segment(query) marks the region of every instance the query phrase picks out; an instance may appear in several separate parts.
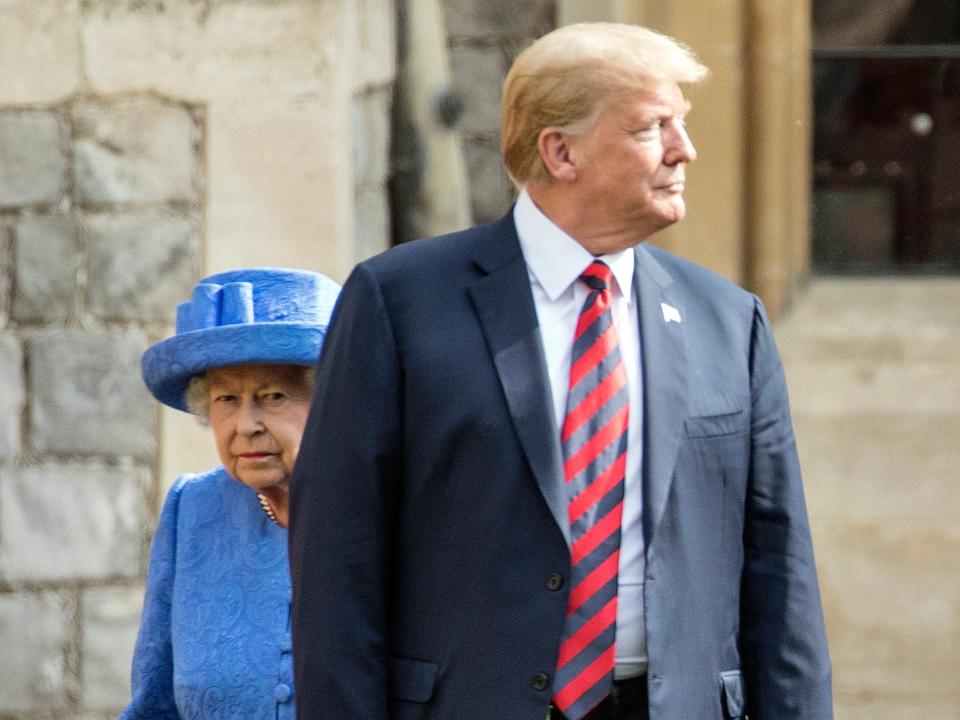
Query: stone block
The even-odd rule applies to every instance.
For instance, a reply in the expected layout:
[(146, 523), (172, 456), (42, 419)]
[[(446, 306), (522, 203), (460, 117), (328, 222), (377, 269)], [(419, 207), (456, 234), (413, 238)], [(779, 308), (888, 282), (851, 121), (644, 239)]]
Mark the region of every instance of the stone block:
[(355, 197), (354, 242), (357, 262), (384, 251), (390, 246), (390, 210), (388, 194), (385, 188), (365, 188)]
[(0, 635), (3, 639), (3, 671), (0, 675), (0, 714), (14, 714), (47, 713), (65, 709), (67, 704), (66, 693), (64, 649), (68, 638), (68, 619), (63, 605), (55, 594), (48, 593), (0, 594)]
[(471, 202), (474, 221), (479, 223), (493, 220), (502, 216), (509, 208), (515, 197), (514, 187), (504, 168), (498, 148), (487, 142), (466, 140), (463, 145), (468, 175), (468, 185), (471, 191)]
[(948, 697), (957, 693), (956, 679), (960, 676), (960, 568), (960, 527), (955, 521), (945, 522), (881, 522), (814, 525), (819, 574), (834, 669), (834, 691), (839, 695), (866, 697), (898, 689), (912, 698)]
[(555, 24), (555, 0), (529, 0), (525, 2), (515, 2), (511, 0), (441, 0), (442, 7), (448, 35), (452, 37), (485, 38), (492, 36), (513, 36), (538, 37), (552, 29)]
[(3, 383), (3, 391), (0, 395), (0, 459), (16, 457), (20, 450), (21, 422), (24, 399), (24, 386), (22, 354), (19, 342), (11, 335), (0, 332), (0, 377)]
[(501, 92), (507, 69), (506, 61), (502, 49), (496, 46), (464, 46), (451, 48), (450, 57), (454, 84), (464, 101), (464, 109), (459, 128), (464, 134), (481, 134), (494, 137), (498, 136), (500, 123), (500, 104)]
[(956, 310), (960, 305), (960, 281), (950, 278), (899, 279), (895, 282), (880, 279), (819, 279), (809, 285), (790, 312), (777, 323), (777, 334), (785, 364), (790, 365), (810, 362), (851, 361), (882, 363), (942, 362), (945, 358), (960, 358), (960, 314)]
[(78, 255), (76, 222), (73, 217), (62, 215), (26, 217), (15, 224), (13, 230), (14, 236), (15, 280), (12, 313), (15, 318), (22, 321), (46, 321), (63, 319), (69, 316), (74, 306), (77, 287)]
[(255, 103), (257, 98), (323, 97), (329, 102), (333, 82), (342, 82), (348, 92), (352, 63), (342, 61), (349, 37), (343, 2), (329, 2), (221, 0), (217, 2), (161, 2), (157, 0), (86, 0), (84, 7), (83, 47), (85, 72), (93, 92), (100, 94), (149, 91), (197, 102), (232, 99)]
[(339, 106), (334, 99), (310, 100), (302, 98), (296, 101), (212, 103), (208, 106), (208, 191), (206, 269), (211, 272), (237, 267), (239, 256), (245, 265), (273, 265), (308, 268), (328, 274), (335, 279), (344, 279), (354, 264), (352, 224), (354, 194), (349, 99)]
[(835, 694), (835, 720), (876, 720), (880, 719), (911, 720), (955, 720), (960, 717), (960, 692), (947, 697), (937, 696), (926, 698), (909, 697), (904, 693), (893, 689), (884, 693), (871, 693), (869, 697), (840, 694)]
[(198, 202), (200, 169), (196, 146), (199, 134), (189, 111), (185, 108), (151, 99), (136, 99), (116, 103), (96, 102), (78, 104), (73, 111), (75, 129), (74, 158), (76, 189), (80, 202), (88, 204), (139, 202)]
[(82, 656), (81, 681), (83, 704), (87, 710), (120, 711), (130, 698), (130, 667), (140, 619), (143, 597), (142, 588), (96, 588), (84, 591), (82, 598)]
[(65, 191), (67, 163), (65, 151), (66, 128), (60, 118), (53, 112), (34, 110), (0, 112), (0, 179), (0, 209), (40, 204), (59, 203)]
[(353, 123), (353, 142), (354, 182), (356, 188), (375, 187), (383, 185), (389, 173), (391, 125), (391, 104), (392, 94), (389, 88), (381, 88), (354, 96), (352, 105)]
[(80, 83), (80, 0), (8, 0), (0, 5), (0, 104), (17, 105), (54, 102), (76, 92)]
[(960, 523), (960, 415), (927, 417), (905, 413), (893, 416), (855, 415), (843, 417), (797, 416), (795, 426), (810, 516), (814, 522), (937, 521)]
[(192, 219), (166, 212), (140, 212), (136, 213), (90, 215), (85, 222), (88, 252), (88, 270), (87, 293), (91, 312), (101, 318), (118, 320), (169, 321), (174, 317), (176, 304), (189, 297), (200, 263), (198, 222)]
[(139, 359), (147, 343), (138, 331), (111, 333), (68, 329), (40, 331), (28, 339), (28, 366), (30, 409), (30, 446), (36, 453), (149, 457), (155, 452), (155, 406), (140, 377)]
[(894, 417), (904, 413), (915, 415), (955, 416), (960, 403), (960, 357), (934, 362), (880, 363), (867, 359), (821, 363), (791, 363), (786, 366), (787, 377), (794, 409), (795, 416), (819, 416), (836, 418), (863, 415)]
[(397, 40), (396, 35), (396, 10), (394, 0), (355, 0), (350, 5), (355, 13), (356, 31), (356, 45), (353, 86), (356, 90), (393, 83), (396, 73)]
[(143, 532), (149, 516), (145, 499), (149, 473), (141, 468), (98, 465), (68, 465), (47, 463), (39, 466), (19, 467), (5, 470), (0, 483), (0, 578), (5, 582), (54, 582), (104, 579), (118, 576), (133, 577), (139, 575)]

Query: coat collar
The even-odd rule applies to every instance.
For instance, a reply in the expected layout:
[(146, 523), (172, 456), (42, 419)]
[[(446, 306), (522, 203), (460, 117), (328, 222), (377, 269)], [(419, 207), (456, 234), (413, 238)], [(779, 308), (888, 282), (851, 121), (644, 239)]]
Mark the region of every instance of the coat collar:
[(517, 435), (542, 495), (566, 543), (570, 545), (569, 523), (563, 484), (562, 458), (558, 430), (554, 416), (547, 368), (527, 268), (520, 247), (511, 212), (489, 227), (489, 232), (478, 244), (473, 260), (483, 275), (469, 286), (469, 294), (489, 347)]
[[(644, 527), (648, 562), (655, 550), (654, 540), (668, 500), (687, 410), (687, 358), (684, 317), (686, 313), (680, 294), (671, 277), (645, 245), (636, 247), (635, 281), (638, 294), (644, 395), (644, 458), (643, 467)], [(675, 310), (681, 321), (668, 321), (669, 309)]]

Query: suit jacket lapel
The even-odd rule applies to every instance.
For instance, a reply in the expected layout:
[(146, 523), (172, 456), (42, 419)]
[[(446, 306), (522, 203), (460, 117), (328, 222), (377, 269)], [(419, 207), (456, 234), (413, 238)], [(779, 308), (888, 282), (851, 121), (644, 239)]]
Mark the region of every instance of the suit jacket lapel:
[[(644, 528), (648, 560), (652, 555), (653, 541), (668, 499), (687, 409), (687, 362), (683, 320), (684, 310), (677, 297), (670, 292), (671, 278), (645, 246), (641, 245), (636, 248), (635, 283), (638, 292), (644, 392), (644, 453), (643, 466), (644, 500)], [(667, 322), (663, 303), (679, 312), (680, 319)]]
[(571, 541), (563, 488), (562, 458), (542, 344), (526, 266), (517, 239), (511, 213), (494, 227), (498, 232), (483, 243), (475, 259), (484, 275), (470, 286), (469, 293), (490, 349), (516, 431), (540, 490), (568, 545)]

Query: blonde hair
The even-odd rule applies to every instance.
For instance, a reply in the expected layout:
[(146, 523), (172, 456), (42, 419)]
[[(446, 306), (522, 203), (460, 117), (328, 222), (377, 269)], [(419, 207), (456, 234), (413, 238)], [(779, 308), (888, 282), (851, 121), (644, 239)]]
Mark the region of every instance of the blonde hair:
[(552, 180), (541, 162), (538, 147), (539, 134), (544, 128), (553, 127), (578, 135), (592, 126), (609, 99), (637, 93), (664, 79), (687, 84), (701, 82), (710, 73), (688, 47), (664, 35), (640, 26), (612, 23), (582, 23), (562, 27), (541, 37), (517, 57), (506, 78), (501, 103), (501, 151), (510, 177), (519, 186), (531, 182)]

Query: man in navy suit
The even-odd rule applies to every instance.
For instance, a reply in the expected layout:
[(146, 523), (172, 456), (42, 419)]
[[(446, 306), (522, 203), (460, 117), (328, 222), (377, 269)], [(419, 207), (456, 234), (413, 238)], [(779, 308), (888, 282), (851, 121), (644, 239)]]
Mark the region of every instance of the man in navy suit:
[(828, 720), (832, 715), (829, 662), (811, 544), (782, 370), (761, 301), (712, 273), (642, 242), (684, 216), (685, 166), (697, 156), (683, 124), (688, 107), (680, 86), (701, 81), (707, 72), (688, 49), (657, 33), (634, 26), (591, 24), (564, 27), (540, 39), (518, 57), (505, 82), (501, 144), (507, 168), (522, 192), (511, 213), (491, 224), (395, 248), (356, 267), (345, 286), (320, 358), (315, 399), (292, 481), (290, 540), (297, 715), (304, 720), (721, 720)]

